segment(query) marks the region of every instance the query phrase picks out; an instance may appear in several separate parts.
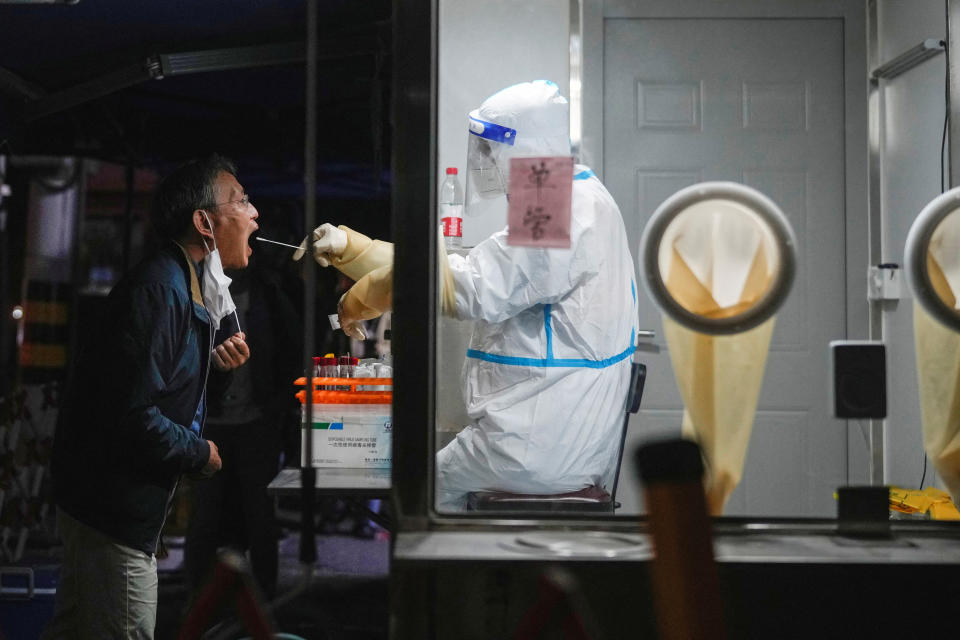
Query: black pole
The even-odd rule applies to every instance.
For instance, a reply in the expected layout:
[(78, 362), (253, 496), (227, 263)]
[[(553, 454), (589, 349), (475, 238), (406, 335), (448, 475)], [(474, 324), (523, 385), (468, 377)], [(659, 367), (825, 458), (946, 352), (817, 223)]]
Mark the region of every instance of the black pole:
[(6, 156), (0, 154), (0, 396), (4, 396), (8, 389), (8, 384), (12, 381), (12, 377), (8, 375), (8, 371), (13, 369), (10, 362), (11, 354), (10, 346), (12, 339), (10, 324), (12, 308), (9, 302), (8, 288), (9, 270), (9, 261), (8, 257), (9, 245), (7, 239), (7, 213), (3, 189), (6, 182)]
[[(303, 366), (306, 378), (304, 423), (305, 435), (301, 460), (301, 518), (300, 563), (311, 566), (316, 560), (314, 521), (316, 471), (312, 465), (313, 436), (312, 432), (313, 404), (312, 355), (314, 351), (315, 297), (315, 262), (308, 256), (303, 262), (305, 280), (304, 293), (304, 353)], [(306, 106), (304, 183), (305, 187), (305, 232), (310, 235), (315, 226), (316, 186), (316, 119), (318, 20), (317, 0), (307, 0)]]
[(123, 246), (123, 275), (126, 275), (131, 266), (133, 215), (134, 199), (135, 177), (135, 170), (132, 159), (128, 159), (125, 168), (125, 202)]
[(391, 230), (394, 241), (393, 312), (391, 322), (391, 348), (394, 364), (392, 487), (399, 529), (421, 527), (434, 500), (433, 481), (434, 467), (433, 428), (435, 412), (435, 355), (437, 245), (436, 240), (436, 88), (437, 3), (430, 0), (395, 0), (393, 7), (393, 40), (391, 173), (392, 224)]
[(644, 494), (648, 510), (648, 523), (655, 551), (651, 574), (657, 622), (661, 640), (721, 640), (725, 638), (718, 572), (713, 551), (712, 526), (707, 510), (702, 478), (704, 470), (700, 447), (692, 441), (678, 439), (647, 443), (635, 451), (635, 463), (644, 486)]

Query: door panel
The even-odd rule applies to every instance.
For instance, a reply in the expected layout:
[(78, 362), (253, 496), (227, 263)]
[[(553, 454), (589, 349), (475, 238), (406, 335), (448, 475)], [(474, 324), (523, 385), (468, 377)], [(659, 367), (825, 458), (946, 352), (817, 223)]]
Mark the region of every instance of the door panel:
[[(742, 482), (728, 503), (727, 515), (834, 516), (833, 490), (846, 479), (846, 432), (844, 423), (830, 417), (827, 408), (828, 342), (845, 336), (845, 270), (843, 30), (840, 19), (655, 19), (617, 18), (604, 20), (603, 170), (605, 182), (621, 208), (636, 259), (641, 231), (658, 204), (678, 189), (703, 180), (733, 180), (756, 188), (777, 202), (791, 222), (798, 240), (798, 272), (792, 293), (778, 315)], [(627, 513), (643, 510), (629, 451), (645, 439), (679, 427), (682, 404), (663, 337), (660, 317), (649, 297), (641, 297), (641, 328), (655, 328), (660, 354), (642, 353), (649, 371), (642, 411), (631, 424), (618, 498)]]

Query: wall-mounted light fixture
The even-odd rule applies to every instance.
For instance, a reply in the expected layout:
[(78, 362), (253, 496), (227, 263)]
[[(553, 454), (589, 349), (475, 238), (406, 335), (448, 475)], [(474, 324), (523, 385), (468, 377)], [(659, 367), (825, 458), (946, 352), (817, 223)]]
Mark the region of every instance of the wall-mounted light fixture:
[(871, 77), (876, 80), (893, 78), (913, 68), (922, 62), (944, 51), (946, 43), (937, 39), (925, 39), (924, 41), (877, 68), (872, 72)]

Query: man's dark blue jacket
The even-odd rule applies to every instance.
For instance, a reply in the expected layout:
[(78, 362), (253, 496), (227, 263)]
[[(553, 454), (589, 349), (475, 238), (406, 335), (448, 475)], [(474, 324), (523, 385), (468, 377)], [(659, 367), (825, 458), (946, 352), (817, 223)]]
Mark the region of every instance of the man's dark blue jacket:
[(81, 350), (73, 378), (68, 383), (56, 428), (52, 467), (55, 497), (59, 507), (76, 519), (123, 544), (150, 554), (154, 554), (171, 493), (180, 474), (201, 472), (209, 457), (209, 444), (200, 437), (204, 416), (199, 410), (209, 365), (211, 327), (203, 302), (196, 269), (183, 249), (171, 242), (143, 261), (117, 284), (108, 298), (106, 312), (93, 336), (81, 336)]

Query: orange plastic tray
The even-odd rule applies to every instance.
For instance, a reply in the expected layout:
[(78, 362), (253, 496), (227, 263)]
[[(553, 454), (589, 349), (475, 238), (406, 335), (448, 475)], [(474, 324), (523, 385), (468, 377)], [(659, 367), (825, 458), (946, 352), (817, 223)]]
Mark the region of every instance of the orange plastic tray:
[[(360, 378), (316, 377), (312, 379), (314, 389), (312, 395), (314, 404), (392, 404), (392, 391), (356, 389), (360, 386), (392, 386), (393, 378)], [(298, 391), (295, 395), (302, 405), (306, 403), (306, 389)], [(306, 387), (306, 377), (300, 377), (294, 381), (295, 386)], [(319, 387), (333, 387), (338, 389), (324, 389)]]

